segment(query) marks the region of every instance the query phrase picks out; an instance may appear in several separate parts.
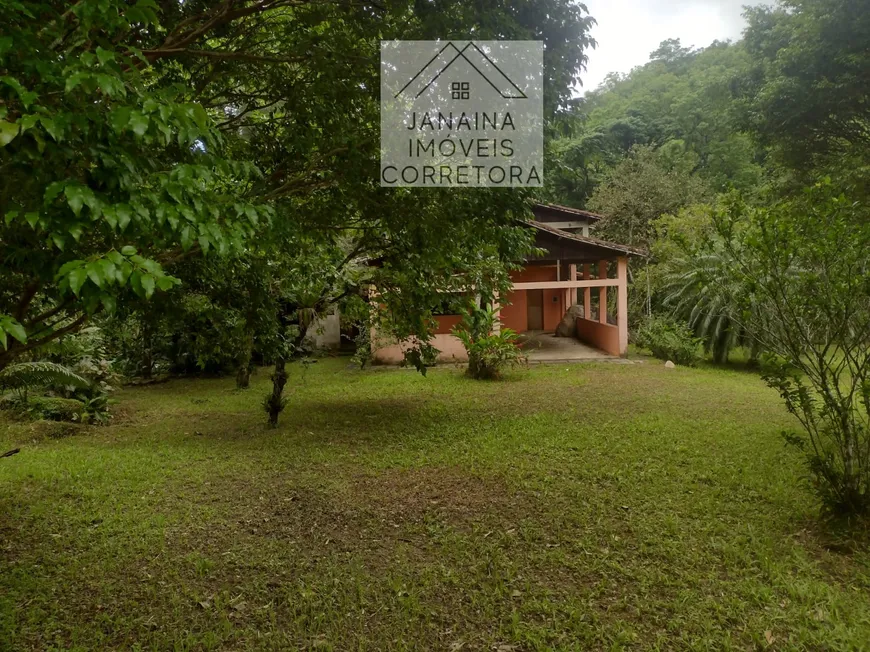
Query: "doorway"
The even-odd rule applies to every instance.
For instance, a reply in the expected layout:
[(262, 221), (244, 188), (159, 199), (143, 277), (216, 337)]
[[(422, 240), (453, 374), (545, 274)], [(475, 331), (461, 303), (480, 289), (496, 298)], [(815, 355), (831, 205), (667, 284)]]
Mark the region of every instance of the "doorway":
[(527, 330), (544, 330), (543, 309), (543, 290), (527, 290)]

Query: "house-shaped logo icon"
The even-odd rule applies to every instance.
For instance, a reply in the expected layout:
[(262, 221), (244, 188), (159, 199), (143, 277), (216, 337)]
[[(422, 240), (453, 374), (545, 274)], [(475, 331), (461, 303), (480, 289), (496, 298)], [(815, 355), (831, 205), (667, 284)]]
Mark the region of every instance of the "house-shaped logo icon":
[[(427, 93), (446, 72), (456, 63), (461, 61), (469, 65), (475, 78), (474, 83), (480, 83), (490, 87), (504, 99), (527, 99), (527, 96), (477, 44), (469, 42), (460, 49), (453, 42), (449, 42), (421, 68), (393, 97), (397, 98), (401, 95), (416, 99)], [(468, 100), (470, 95), (471, 81), (464, 79), (460, 81), (450, 81), (450, 97), (455, 100)]]
[(538, 187), (542, 185), (543, 157), (543, 43), (539, 41), (382, 41), (380, 91), (381, 117), (381, 186), (386, 187), (469, 186), (476, 187)]

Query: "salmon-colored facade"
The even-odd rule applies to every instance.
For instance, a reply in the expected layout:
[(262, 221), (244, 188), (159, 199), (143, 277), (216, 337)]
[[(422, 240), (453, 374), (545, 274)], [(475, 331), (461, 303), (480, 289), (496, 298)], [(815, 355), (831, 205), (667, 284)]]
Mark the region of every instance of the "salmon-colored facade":
[[(536, 231), (536, 246), (546, 253), (527, 261), (524, 267), (511, 273), (512, 290), (499, 299), (497, 306), (500, 325), (520, 333), (554, 332), (570, 308), (575, 305), (582, 305), (582, 316), (576, 319), (576, 337), (587, 344), (612, 355), (624, 355), (628, 346), (627, 256), (643, 254), (629, 247), (588, 237), (589, 225), (600, 217), (581, 210), (538, 203), (534, 209), (536, 220), (529, 223)], [(431, 344), (440, 350), (439, 361), (466, 361), (467, 355), (459, 340), (450, 333), (461, 319), (461, 315), (442, 315), (436, 317), (437, 326)], [(375, 361), (388, 364), (401, 362), (410, 343), (379, 341), (373, 332)], [(616, 302), (608, 302), (608, 292), (617, 294)]]
[[(570, 306), (566, 304), (565, 290), (556, 289), (539, 289), (537, 290), (519, 290), (511, 292), (503, 299), (505, 304), (500, 311), (500, 320), (502, 325), (520, 333), (532, 330), (554, 331)], [(531, 265), (521, 270), (511, 273), (513, 283), (559, 281), (557, 265)], [(540, 324), (530, 323), (530, 316), (533, 322), (538, 316), (535, 312), (540, 305)]]

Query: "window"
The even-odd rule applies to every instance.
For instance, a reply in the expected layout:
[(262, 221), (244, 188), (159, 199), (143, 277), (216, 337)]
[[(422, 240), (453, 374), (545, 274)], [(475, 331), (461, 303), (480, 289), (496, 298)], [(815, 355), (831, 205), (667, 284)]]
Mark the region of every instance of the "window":
[(451, 94), (453, 100), (465, 100), (470, 99), (470, 82), (451, 82)]

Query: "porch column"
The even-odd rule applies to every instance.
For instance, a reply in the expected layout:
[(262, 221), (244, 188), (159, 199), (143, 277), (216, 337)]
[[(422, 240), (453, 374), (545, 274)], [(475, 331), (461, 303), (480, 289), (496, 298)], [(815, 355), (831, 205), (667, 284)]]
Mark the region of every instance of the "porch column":
[(628, 260), (625, 256), (617, 258), (617, 278), (618, 282), (617, 315), (618, 339), (620, 355), (625, 355), (627, 351), (628, 341), (628, 307), (627, 284), (627, 270)]
[[(607, 287), (602, 285), (599, 289), (599, 322), (603, 324), (607, 324)], [(600, 260), (598, 266), (598, 279), (607, 279), (608, 261), (604, 260)]]
[[(576, 288), (569, 288), (565, 290), (565, 312), (572, 307), (576, 300)], [(568, 281), (577, 281), (576, 270), (576, 264), (570, 264), (568, 271)]]
[[(591, 319), (591, 288), (587, 287), (583, 289), (583, 295), (584, 317), (586, 319)], [(591, 280), (590, 268), (590, 264), (583, 264), (583, 280)]]
[(493, 299), (492, 307), (494, 312), (495, 321), (493, 327), (493, 334), (499, 334), (501, 329), (500, 312), (500, 307), (499, 296), (498, 292), (494, 292)]

